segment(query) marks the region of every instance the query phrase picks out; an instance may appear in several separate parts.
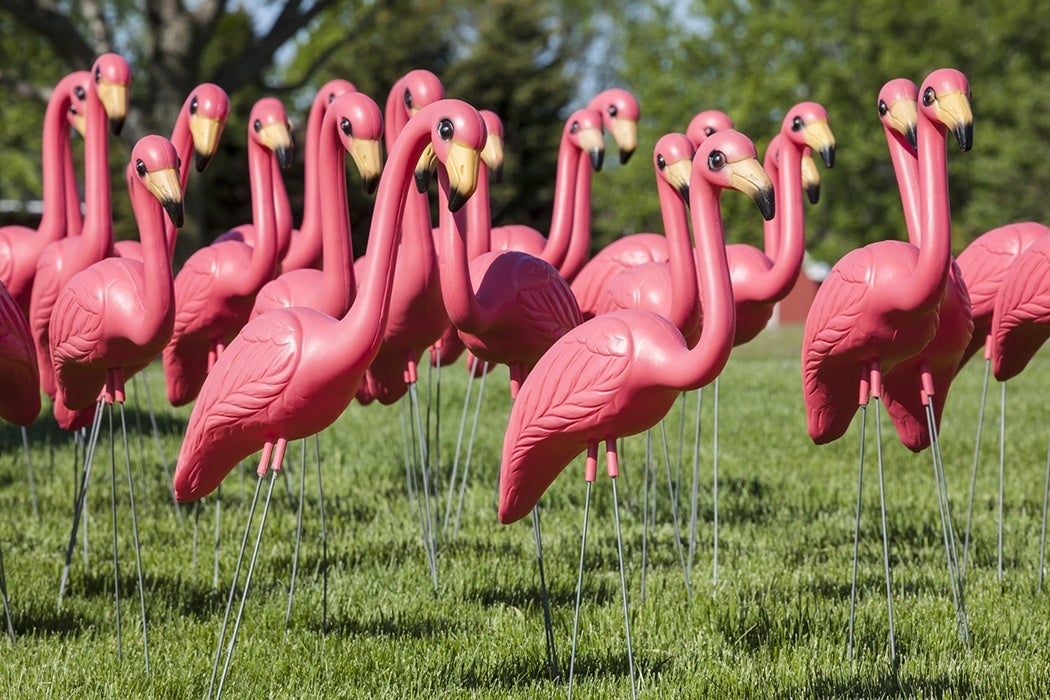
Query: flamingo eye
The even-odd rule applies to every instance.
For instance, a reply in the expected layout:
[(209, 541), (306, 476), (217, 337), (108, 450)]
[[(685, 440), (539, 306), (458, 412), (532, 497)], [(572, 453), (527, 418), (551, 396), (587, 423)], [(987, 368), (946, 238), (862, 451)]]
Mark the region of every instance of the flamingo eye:
[(575, 134), (579, 132), (580, 130), (580, 125), (578, 121), (574, 121), (570, 126), (570, 133)]
[(94, 79), (96, 83), (101, 82), (101, 68), (98, 66), (96, 66), (94, 74)]
[(181, 170), (182, 165), (182, 161), (181, 158), (177, 157), (176, 160), (176, 168)]
[(189, 110), (191, 115), (196, 115), (198, 108), (198, 99), (196, 96), (192, 99)]
[(932, 87), (928, 87), (925, 91), (923, 95), (923, 104), (926, 106), (931, 106), (936, 99), (936, 92)]
[(880, 100), (878, 103), (878, 110), (880, 117), (884, 117), (888, 112), (888, 107), (884, 100)]
[(608, 116), (615, 118), (618, 113), (618, 108), (614, 105), (610, 105), (607, 110)]
[(704, 132), (706, 136), (710, 136), (714, 134), (716, 132), (715, 131), (714, 127), (709, 126), (704, 128)]
[(331, 92), (328, 96), (327, 100), (329, 104), (333, 102), (336, 96), (335, 92)]
[(144, 177), (147, 173), (147, 168), (144, 162), (140, 158), (136, 162), (136, 171), (140, 177)]
[(442, 140), (447, 142), (451, 140), (455, 132), (454, 126), (451, 120), (446, 118), (440, 121), (438, 127), (438, 135)]
[(656, 159), (656, 166), (660, 171), (664, 170), (667, 164), (665, 159), (663, 155), (659, 154)]
[(725, 155), (720, 151), (713, 151), (708, 158), (708, 167), (713, 171), (718, 171), (725, 167), (727, 160)]
[(76, 86), (74, 90), (74, 95), (77, 100), (84, 100), (86, 97), (86, 93), (85, 89), (81, 86)]
[(263, 127), (261, 120), (257, 119), (253, 122), (253, 127), (254, 131), (259, 132), (262, 130), (262, 125)]
[(349, 119), (345, 117), (343, 117), (340, 122), (340, 128), (343, 133), (348, 137), (352, 136), (352, 125)]
[(413, 103), (412, 96), (410, 91), (407, 87), (404, 92), (404, 98), (403, 96), (405, 106), (410, 110), (413, 109)]
[(803, 128), (804, 124), (803, 120), (800, 116), (796, 116), (792, 121), (791, 127), (793, 131), (797, 132)]
[(69, 107), (69, 111), (71, 115), (76, 115), (78, 114), (76, 106), (71, 104)]

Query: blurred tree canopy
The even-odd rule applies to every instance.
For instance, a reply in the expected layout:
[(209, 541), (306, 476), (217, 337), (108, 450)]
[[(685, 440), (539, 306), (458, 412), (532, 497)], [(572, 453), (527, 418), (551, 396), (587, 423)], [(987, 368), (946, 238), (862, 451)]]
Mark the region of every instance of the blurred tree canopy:
[[(1043, 197), (1050, 183), (1050, 93), (1044, 82), (1050, 62), (1050, 5), (1032, 0), (992, 0), (977, 7), (950, 0), (935, 0), (907, 7), (885, 0), (854, 4), (822, 0), (706, 0), (605, 3), (600, 10), (580, 0), (494, 1), (466, 0), (261, 0), (250, 5), (222, 0), (81, 0), (7, 0), (0, 9), (0, 143), (6, 158), (0, 177), (0, 199), (34, 198), (40, 190), (39, 148), (44, 102), (50, 88), (66, 71), (90, 65), (97, 53), (113, 49), (128, 57), (134, 70), (133, 109), (124, 136), (112, 145), (115, 184), (134, 137), (150, 132), (168, 133), (184, 98), (198, 82), (214, 81), (230, 92), (233, 110), (220, 153), (206, 173), (191, 177), (187, 229), (180, 241), (180, 255), (250, 216), (244, 149), (245, 115), (256, 98), (268, 93), (283, 98), (301, 136), (312, 92), (330, 78), (344, 76), (382, 105), (390, 85), (406, 71), (423, 66), (442, 76), (447, 94), (498, 112), (505, 123), (507, 160), (504, 183), (492, 190), (495, 223), (521, 222), (547, 228), (561, 120), (605, 86), (619, 85), (634, 91), (642, 105), (639, 156), (623, 167), (610, 158), (594, 183), (594, 249), (622, 234), (661, 228), (648, 150), (662, 132), (681, 131), (701, 109), (722, 108), (763, 151), (787, 108), (799, 100), (815, 100), (827, 107), (839, 147), (835, 169), (823, 172), (821, 202), (807, 209), (808, 247), (812, 255), (832, 262), (849, 249), (877, 239), (903, 236), (903, 218), (874, 103), (884, 81), (901, 75), (919, 82), (931, 69), (953, 65), (968, 74), (973, 92), (976, 125), (974, 151), (949, 155), (955, 250), (996, 224), (1027, 219), (1050, 221)], [(750, 202), (730, 194), (723, 199), (730, 240), (759, 243), (762, 228)], [(371, 201), (350, 182), (356, 253), (361, 254)], [(118, 236), (132, 235), (127, 196), (118, 190), (115, 199)], [(301, 200), (302, 148), (286, 177), (295, 208)]]

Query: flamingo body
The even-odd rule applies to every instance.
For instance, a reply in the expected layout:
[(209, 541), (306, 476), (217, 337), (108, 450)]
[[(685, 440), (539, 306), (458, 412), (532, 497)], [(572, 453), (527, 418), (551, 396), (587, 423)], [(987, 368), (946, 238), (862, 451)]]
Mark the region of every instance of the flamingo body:
[(8, 293), (4, 284), (0, 281), (0, 377), (3, 381), (4, 389), (0, 394), (0, 418), (20, 426), (27, 426), (35, 420), (41, 409), (39, 374), (34, 347), (27, 320), (14, 298)]
[(1044, 236), (1029, 246), (1010, 267), (995, 302), (991, 331), (991, 353), (993, 374), (1000, 381), (1005, 381), (1020, 373), (1050, 336), (1050, 286), (1046, 282), (1050, 268), (1050, 236)]

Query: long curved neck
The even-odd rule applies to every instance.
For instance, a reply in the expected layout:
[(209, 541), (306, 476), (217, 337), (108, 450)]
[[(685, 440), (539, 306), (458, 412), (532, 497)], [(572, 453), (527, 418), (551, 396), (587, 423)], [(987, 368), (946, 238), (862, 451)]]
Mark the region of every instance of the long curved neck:
[[(780, 207), (777, 206), (773, 218), (763, 220), (763, 251), (770, 260), (777, 260), (781, 243), (781, 230)], [(778, 183), (780, 170), (777, 156), (782, 136), (778, 133), (770, 142), (766, 150), (763, 162), (763, 168), (773, 183)], [(779, 189), (774, 196), (779, 196)]]
[(464, 206), (466, 213), (466, 227), (467, 251), (468, 259), (473, 259), (491, 249), (491, 215), (489, 173), (487, 166), (482, 161), (479, 165), (477, 186), (474, 194)]
[(687, 211), (684, 201), (664, 178), (658, 175), (656, 179), (658, 194), (668, 249), (668, 263), (670, 267), (672, 290), (671, 306), (666, 318), (685, 334), (694, 330), (700, 319), (700, 303), (698, 283)]
[(466, 215), (464, 211), (453, 213), (448, 211), (449, 183), (447, 173), (440, 167), (438, 172), (439, 188), (439, 249), (438, 258), (440, 285), (445, 307), (452, 325), (464, 332), (475, 334), (481, 331), (488, 325), (484, 312), (475, 295), (469, 269), (468, 255), (464, 231)]
[(907, 295), (903, 308), (925, 307), (938, 302), (946, 284), (950, 257), (950, 208), (948, 194), (946, 144), (946, 133), (943, 127), (933, 123), (920, 112), (917, 135), (918, 147), (918, 178), (920, 186), (920, 199), (922, 230), (917, 269), (913, 281), (914, 287), (906, 291)]
[(731, 352), (735, 331), (735, 311), (720, 212), (720, 190), (714, 190), (703, 178), (692, 177), (690, 188), (690, 202), (701, 284), (703, 307), (703, 331), (697, 345), (687, 352), (687, 357), (668, 369), (675, 382), (671, 385), (684, 389), (695, 389), (710, 383), (723, 369)]
[(754, 298), (772, 302), (781, 300), (790, 292), (797, 279), (804, 255), (805, 243), (804, 218), (801, 166), (804, 147), (785, 138), (781, 140), (779, 171), (775, 192), (776, 202), (776, 216), (779, 226), (779, 246), (771, 268), (756, 279), (753, 292)]
[(573, 204), (573, 221), (570, 247), (559, 269), (561, 276), (571, 282), (588, 260), (591, 237), (591, 198), (592, 170), (588, 154), (580, 152), (578, 157), (575, 196)]
[(421, 119), (406, 125), (396, 143), (389, 153), (377, 194), (369, 234), (364, 281), (352, 308), (340, 324), (340, 338), (360, 352), (347, 360), (370, 363), (378, 352), (385, 330), (395, 272), (396, 254), (400, 242), (403, 212), (415, 165), (429, 137), (428, 125)]
[[(190, 116), (188, 106), (184, 105), (180, 111), (173, 129), (171, 139), (180, 160), (179, 169), (179, 175), (180, 191), (185, 193), (189, 178), (190, 166), (193, 156), (193, 141), (189, 121)], [(174, 252), (177, 236), (177, 229), (168, 217), (162, 217), (162, 223), (165, 234), (165, 240), (170, 255)]]
[(299, 232), (299, 239), (296, 245), (315, 252), (322, 244), (323, 233), (320, 210), (322, 198), (319, 183), (320, 177), (318, 164), (322, 124), (326, 111), (327, 103), (324, 98), (314, 100), (308, 115), (304, 156), (304, 195), (303, 210)]
[(276, 273), (277, 253), (277, 235), (274, 210), (273, 173), (276, 168), (276, 155), (249, 136), (248, 147), (249, 173), (253, 214), (253, 221), (256, 231), (255, 245), (251, 247), (251, 260), (248, 268), (240, 281), (238, 292), (243, 295), (255, 294), (264, 283), (274, 278)]
[(321, 210), (320, 228), (323, 237), (321, 285), (318, 309), (338, 319), (345, 315), (353, 303), (356, 292), (345, 171), (345, 151), (340, 144), (334, 119), (324, 119), (324, 129), (318, 128), (316, 148), (318, 182), (316, 182), (318, 202), (325, 201), (329, 204)]
[(276, 157), (272, 157), (270, 162), (276, 246), (278, 260), (283, 259), (290, 246), (293, 225), (291, 207), (283, 178), (283, 173)]
[(107, 114), (92, 82), (87, 92), (85, 123), (85, 167), (86, 213), (82, 234), (95, 259), (101, 259), (112, 254), (112, 221), (107, 128)]
[(65, 202), (65, 235), (70, 236), (80, 235), (83, 225), (83, 216), (71, 142), (67, 128), (64, 133), (65, 145), (62, 150), (64, 181), (64, 191), (63, 198)]
[(144, 317), (137, 332), (142, 335), (141, 345), (153, 340), (167, 322), (174, 316), (174, 294), (171, 261), (165, 236), (165, 221), (170, 222), (164, 214), (160, 203), (141, 185), (129, 187), (134, 216), (139, 230), (143, 257), (143, 270), (145, 286)]
[(559, 148), (556, 167), (555, 186), (551, 224), (549, 229), (547, 242), (540, 257), (556, 268), (560, 266), (569, 250), (573, 233), (573, 213), (577, 182), (577, 160), (584, 157), (579, 149), (569, 141), (568, 137), (563, 135)]
[(900, 194), (909, 242), (913, 245), (920, 246), (922, 233), (921, 229), (920, 188), (917, 156), (908, 145), (905, 138), (888, 126), (884, 125), (884, 131)]
[[(56, 87), (48, 103), (45, 113), (42, 140), (43, 213), (37, 230), (46, 242), (58, 240), (67, 234), (69, 211), (67, 195), (67, 176), (71, 175), (72, 163), (69, 129), (65, 115), (71, 102), (69, 88), (64, 79)], [(74, 186), (72, 195), (76, 201), (79, 225), (79, 199)]]

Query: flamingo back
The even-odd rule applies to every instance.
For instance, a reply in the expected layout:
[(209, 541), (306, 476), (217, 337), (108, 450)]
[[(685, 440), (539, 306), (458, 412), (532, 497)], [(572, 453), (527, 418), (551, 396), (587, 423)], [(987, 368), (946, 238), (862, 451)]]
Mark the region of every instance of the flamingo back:
[(20, 426), (26, 426), (33, 422), (41, 409), (39, 374), (34, 346), (27, 320), (18, 304), (8, 292), (5, 285), (0, 281), (0, 375), (3, 379), (4, 391), (0, 392), (0, 418)]
[(992, 340), (992, 370), (998, 381), (1005, 381), (1022, 372), (1035, 354), (1050, 337), (1050, 286), (1044, 282), (1050, 275), (1050, 237), (1043, 237), (1031, 245), (1010, 267), (995, 303), (991, 330)]

